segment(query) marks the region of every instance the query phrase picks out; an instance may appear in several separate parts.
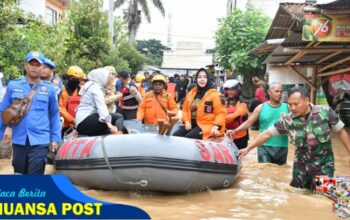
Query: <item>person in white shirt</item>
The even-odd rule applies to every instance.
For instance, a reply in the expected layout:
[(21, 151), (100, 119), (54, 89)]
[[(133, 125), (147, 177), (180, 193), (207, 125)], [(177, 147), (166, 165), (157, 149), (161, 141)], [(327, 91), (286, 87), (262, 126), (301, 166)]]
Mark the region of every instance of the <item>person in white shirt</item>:
[(95, 136), (111, 134), (122, 134), (123, 126), (123, 119), (122, 115), (118, 113), (114, 113), (110, 114), (104, 100), (104, 91), (114, 78), (108, 69), (101, 68), (92, 70), (87, 76), (89, 81), (82, 87), (79, 93), (81, 100), (79, 105), (76, 111), (76, 119), (75, 119), (79, 135)]

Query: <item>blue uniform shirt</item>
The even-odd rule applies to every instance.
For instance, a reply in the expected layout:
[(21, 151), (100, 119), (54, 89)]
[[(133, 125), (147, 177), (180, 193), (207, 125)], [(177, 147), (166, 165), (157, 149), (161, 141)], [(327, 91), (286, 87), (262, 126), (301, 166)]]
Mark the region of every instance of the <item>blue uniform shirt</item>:
[[(55, 88), (51, 83), (42, 81), (35, 93), (29, 111), (18, 124), (12, 127), (12, 140), (13, 144), (21, 145), (25, 145), (27, 135), (31, 146), (48, 144), (51, 142), (61, 142), (61, 130), (57, 97)], [(10, 106), (13, 101), (19, 98), (22, 98), (30, 93), (32, 89), (29, 84), (26, 77), (18, 79), (9, 82), (6, 93), (0, 107), (0, 113)], [(2, 139), (6, 126), (0, 117), (0, 137)]]
[(122, 88), (123, 87), (122, 82), (121, 80), (117, 80), (116, 83), (115, 87), (117, 92), (118, 90), (120, 92)]
[(62, 81), (59, 77), (55, 76), (54, 75), (50, 81), (54, 86), (56, 91), (57, 97), (59, 98), (61, 94), (63, 85)]

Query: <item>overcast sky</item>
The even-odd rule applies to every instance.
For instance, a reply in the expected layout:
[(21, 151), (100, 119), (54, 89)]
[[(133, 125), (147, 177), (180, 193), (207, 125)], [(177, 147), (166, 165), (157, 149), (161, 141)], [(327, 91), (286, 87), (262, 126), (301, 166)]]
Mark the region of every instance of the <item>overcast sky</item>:
[[(137, 35), (137, 39), (149, 39), (153, 38), (161, 40), (164, 45), (167, 45), (167, 40), (169, 24), (169, 13), (171, 16), (171, 27), (172, 41), (173, 49), (176, 44), (179, 41), (202, 42), (204, 49), (214, 48), (215, 44), (214, 36), (218, 26), (218, 18), (224, 17), (226, 14), (226, 10), (227, 0), (162, 0), (165, 10), (166, 16), (162, 17), (161, 13), (153, 6), (152, 1), (148, 0), (149, 4), (151, 16), (151, 23), (148, 23), (144, 17), (143, 18)], [(267, 12), (270, 17), (273, 17), (277, 10), (279, 2), (286, 2), (282, 0), (250, 0), (251, 3), (258, 2), (257, 4), (266, 4), (271, 1), (275, 3), (275, 7), (271, 7)], [(122, 15), (122, 9), (126, 9), (128, 5), (126, 4), (115, 11), (115, 15)], [(249, 0), (237, 0), (239, 8)], [(333, 0), (318, 0), (317, 3), (326, 3)], [(305, 0), (293, 0), (293, 2), (305, 2)], [(108, 5), (108, 0), (105, 0), (105, 9)]]

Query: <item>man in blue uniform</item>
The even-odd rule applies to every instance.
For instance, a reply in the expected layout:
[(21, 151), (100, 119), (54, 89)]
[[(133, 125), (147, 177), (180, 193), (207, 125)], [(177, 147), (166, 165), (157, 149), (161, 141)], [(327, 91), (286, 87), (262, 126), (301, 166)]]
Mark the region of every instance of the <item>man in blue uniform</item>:
[(53, 61), (47, 58), (46, 57), (43, 61), (43, 70), (40, 77), (42, 80), (46, 80), (52, 83), (54, 86), (56, 90), (57, 96), (59, 97), (61, 93), (63, 84), (60, 78), (54, 75), (54, 69), (56, 69), (56, 65), (53, 62)]
[[(40, 52), (29, 52), (25, 59), (25, 63), (26, 77), (20, 78), (9, 82), (6, 93), (0, 108), (0, 114), (13, 103), (17, 99), (22, 98), (30, 93), (35, 84), (39, 84), (31, 103), (28, 113), (24, 116), (20, 122), (12, 127), (13, 159), (12, 163), (15, 173), (26, 174), (43, 174), (45, 170), (46, 158), (49, 148), (49, 144), (51, 141), (51, 152), (56, 151), (58, 144), (61, 140), (61, 129), (60, 124), (58, 103), (55, 88), (51, 83), (39, 80), (43, 67), (43, 61), (46, 57)], [(11, 129), (7, 129), (4, 133), (6, 126), (0, 119), (0, 137), (7, 138), (11, 135)]]

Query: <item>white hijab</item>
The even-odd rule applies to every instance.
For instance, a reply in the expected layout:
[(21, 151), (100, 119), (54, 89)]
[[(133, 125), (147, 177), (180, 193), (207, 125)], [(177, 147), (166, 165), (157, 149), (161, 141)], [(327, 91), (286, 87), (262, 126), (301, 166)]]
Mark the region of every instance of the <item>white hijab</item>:
[(87, 89), (92, 85), (90, 84), (97, 84), (103, 89), (106, 87), (107, 83), (110, 73), (109, 69), (99, 68), (93, 70), (88, 73), (87, 77), (89, 81), (82, 87), (79, 93), (79, 95), (81, 95), (85, 93)]

